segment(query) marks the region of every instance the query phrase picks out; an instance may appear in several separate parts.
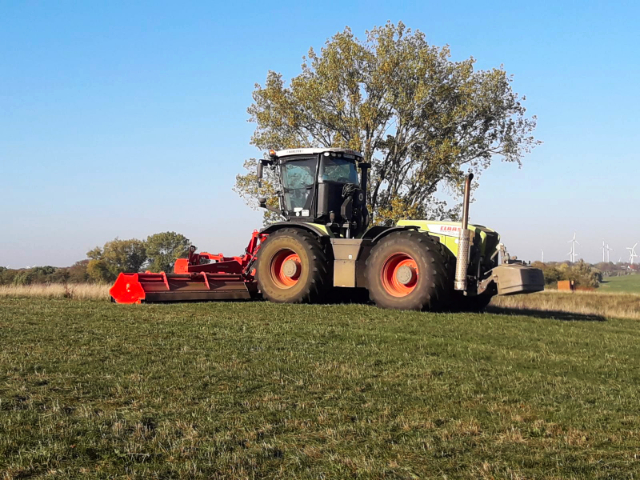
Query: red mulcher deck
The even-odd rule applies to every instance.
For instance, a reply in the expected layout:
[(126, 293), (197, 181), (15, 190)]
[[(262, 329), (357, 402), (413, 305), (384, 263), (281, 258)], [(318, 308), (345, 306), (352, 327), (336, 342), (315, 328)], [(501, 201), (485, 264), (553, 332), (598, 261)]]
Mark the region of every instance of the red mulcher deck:
[(121, 273), (110, 290), (111, 299), (116, 303), (131, 304), (160, 302), (205, 301), (251, 299), (257, 292), (254, 264), (261, 243), (268, 236), (255, 230), (244, 255), (240, 257), (226, 257), (221, 254), (195, 253), (195, 247), (190, 247), (188, 259), (178, 259), (174, 267), (174, 274), (158, 273)]

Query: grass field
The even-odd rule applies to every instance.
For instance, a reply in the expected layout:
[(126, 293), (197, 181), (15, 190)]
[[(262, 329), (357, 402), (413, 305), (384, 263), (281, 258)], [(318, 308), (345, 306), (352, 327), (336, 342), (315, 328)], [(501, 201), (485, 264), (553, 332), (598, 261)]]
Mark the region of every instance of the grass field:
[(65, 298), (79, 300), (103, 300), (107, 301), (110, 299), (109, 292), (110, 285), (98, 284), (70, 284), (66, 285), (60, 284), (36, 284), (32, 285), (17, 286), (9, 285), (0, 285), (0, 297), (17, 297), (60, 298)]
[(612, 292), (635, 293), (640, 295), (640, 273), (635, 275), (631, 275), (615, 277), (606, 277), (600, 287), (601, 291)]
[(125, 306), (99, 301), (0, 297), (0, 477), (5, 479), (34, 477), (69, 478), (291, 478), (636, 478), (640, 471), (640, 329), (634, 320), (589, 321), (594, 317), (574, 314), (571, 321), (501, 314), (467, 315), (385, 311), (369, 306), (292, 306), (258, 302)]

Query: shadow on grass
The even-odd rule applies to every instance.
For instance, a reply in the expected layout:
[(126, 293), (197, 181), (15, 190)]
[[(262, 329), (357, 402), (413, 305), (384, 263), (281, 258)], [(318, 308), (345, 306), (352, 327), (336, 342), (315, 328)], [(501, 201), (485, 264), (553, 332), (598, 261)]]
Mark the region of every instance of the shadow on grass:
[(593, 314), (584, 314), (571, 312), (548, 310), (522, 309), (494, 306), (490, 306), (486, 308), (486, 313), (509, 315), (529, 316), (539, 318), (549, 318), (564, 321), (594, 321), (603, 322), (607, 320), (604, 316)]

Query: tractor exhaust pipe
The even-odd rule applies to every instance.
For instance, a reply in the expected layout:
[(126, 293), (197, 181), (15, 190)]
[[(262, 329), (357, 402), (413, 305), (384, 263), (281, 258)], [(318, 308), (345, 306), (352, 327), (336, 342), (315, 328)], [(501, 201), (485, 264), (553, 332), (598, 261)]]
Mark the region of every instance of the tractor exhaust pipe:
[(459, 291), (467, 291), (467, 272), (469, 263), (470, 249), (470, 236), (468, 228), (469, 207), (470, 199), (471, 182), (473, 178), (473, 174), (471, 173), (466, 177), (465, 186), (463, 206), (462, 223), (459, 235), (458, 246), (458, 254), (457, 258), (454, 288)]
[(263, 160), (258, 160), (257, 171), (257, 180), (258, 188), (262, 188), (263, 170), (264, 165), (262, 161)]

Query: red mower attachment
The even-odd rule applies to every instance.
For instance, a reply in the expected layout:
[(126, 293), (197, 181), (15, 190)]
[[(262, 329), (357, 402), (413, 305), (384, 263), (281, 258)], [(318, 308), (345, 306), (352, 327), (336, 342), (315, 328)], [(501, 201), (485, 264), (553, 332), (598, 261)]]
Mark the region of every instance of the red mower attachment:
[(174, 266), (174, 274), (158, 273), (121, 273), (110, 290), (111, 299), (117, 303), (129, 304), (159, 302), (204, 301), (248, 299), (253, 298), (257, 292), (257, 284), (254, 277), (255, 270), (253, 266), (261, 243), (268, 236), (255, 230), (244, 255), (239, 257), (226, 257), (221, 254), (195, 253), (196, 247), (190, 246), (188, 258), (177, 260)]

